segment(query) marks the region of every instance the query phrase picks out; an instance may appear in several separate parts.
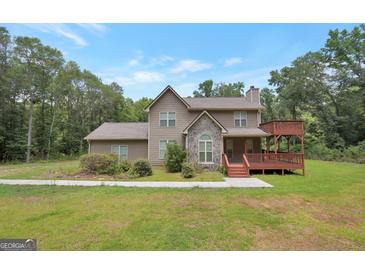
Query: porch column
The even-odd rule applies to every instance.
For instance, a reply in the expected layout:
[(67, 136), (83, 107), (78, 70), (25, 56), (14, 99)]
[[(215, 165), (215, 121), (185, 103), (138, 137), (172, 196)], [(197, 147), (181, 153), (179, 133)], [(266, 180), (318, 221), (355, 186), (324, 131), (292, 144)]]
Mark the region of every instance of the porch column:
[[(221, 151), (220, 155), (224, 154), (224, 138), (222, 134), (221, 136), (221, 143), (220, 147)], [(222, 165), (222, 157), (220, 157), (220, 162)]]
[(301, 142), (301, 153), (304, 154), (304, 136), (300, 136)]

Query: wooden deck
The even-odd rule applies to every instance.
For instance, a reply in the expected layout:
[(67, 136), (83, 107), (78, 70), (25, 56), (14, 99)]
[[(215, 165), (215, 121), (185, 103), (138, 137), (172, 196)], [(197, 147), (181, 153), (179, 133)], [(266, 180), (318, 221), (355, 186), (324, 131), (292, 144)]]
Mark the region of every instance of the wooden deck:
[(263, 174), (267, 170), (280, 170), (283, 175), (285, 170), (295, 170), (299, 169), (303, 170), (304, 175), (304, 154), (300, 153), (244, 153), (241, 163), (229, 163), (226, 154), (222, 155), (223, 159), (223, 163), (228, 173), (229, 177), (248, 177), (251, 170), (262, 170)]
[(304, 122), (299, 120), (279, 120), (275, 121), (272, 121), (264, 123), (261, 123), (259, 127), (265, 131), (274, 135), (284, 135), (302, 136), (304, 133)]

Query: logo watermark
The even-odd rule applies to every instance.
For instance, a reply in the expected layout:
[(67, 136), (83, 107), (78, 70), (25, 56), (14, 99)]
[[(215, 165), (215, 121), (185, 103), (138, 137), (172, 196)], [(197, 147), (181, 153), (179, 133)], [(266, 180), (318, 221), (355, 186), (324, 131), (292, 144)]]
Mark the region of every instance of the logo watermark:
[(0, 239), (0, 251), (36, 251), (37, 249), (37, 243), (36, 239)]

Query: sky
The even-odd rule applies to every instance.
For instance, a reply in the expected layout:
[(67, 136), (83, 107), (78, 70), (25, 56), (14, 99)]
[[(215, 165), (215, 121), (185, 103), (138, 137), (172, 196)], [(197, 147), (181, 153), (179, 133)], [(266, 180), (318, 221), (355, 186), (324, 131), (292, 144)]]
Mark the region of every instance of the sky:
[(316, 51), (323, 47), (331, 29), (352, 29), (355, 24), (0, 24), (8, 29), (11, 34), (17, 36), (31, 36), (40, 38), (43, 44), (59, 49), (63, 54), (66, 61), (74, 60), (80, 65), (81, 69), (86, 69), (97, 75), (106, 83), (116, 82), (123, 87), (125, 95), (135, 100), (144, 97), (154, 98), (166, 85), (170, 85), (181, 95), (188, 96), (198, 88), (199, 83), (211, 79), (216, 83), (244, 82), (246, 89), (252, 85), (261, 88), (268, 87), (268, 80), (270, 76), (270, 71), (289, 65), (293, 60), (309, 51)]

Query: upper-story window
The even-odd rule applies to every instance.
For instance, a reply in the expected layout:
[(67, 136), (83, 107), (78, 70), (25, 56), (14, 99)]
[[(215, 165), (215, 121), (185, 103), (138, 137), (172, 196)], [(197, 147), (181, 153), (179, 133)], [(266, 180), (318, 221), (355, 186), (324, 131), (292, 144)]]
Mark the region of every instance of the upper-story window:
[(236, 111), (238, 112), (234, 112), (234, 126), (237, 127), (246, 127), (247, 125), (247, 112), (245, 111)]
[(160, 112), (160, 127), (175, 127), (176, 123), (176, 113), (174, 112)]

